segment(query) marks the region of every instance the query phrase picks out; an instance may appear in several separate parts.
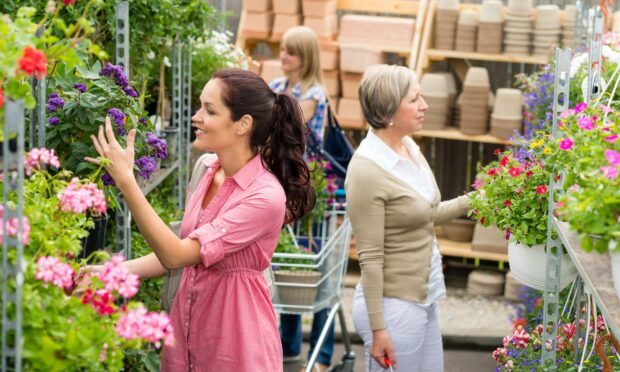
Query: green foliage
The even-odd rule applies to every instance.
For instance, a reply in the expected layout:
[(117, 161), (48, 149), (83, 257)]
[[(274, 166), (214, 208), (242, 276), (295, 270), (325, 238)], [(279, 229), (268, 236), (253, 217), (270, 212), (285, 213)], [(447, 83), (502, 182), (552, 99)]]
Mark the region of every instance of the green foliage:
[[(313, 253), (310, 248), (295, 244), (295, 237), (286, 227), (281, 230), (279, 240), (275, 252), (278, 253), (312, 255)], [(272, 263), (274, 270), (299, 271), (306, 271), (310, 268), (290, 266), (288, 264), (312, 265), (317, 263), (311, 259), (287, 258), (282, 258), (276, 257), (272, 259)]]

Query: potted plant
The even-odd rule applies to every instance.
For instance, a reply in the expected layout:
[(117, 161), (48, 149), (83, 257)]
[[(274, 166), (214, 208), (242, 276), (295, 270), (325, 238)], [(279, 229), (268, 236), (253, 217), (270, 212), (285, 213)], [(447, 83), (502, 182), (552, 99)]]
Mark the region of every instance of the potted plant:
[[(476, 181), (474, 188), (484, 190), (484, 193), (470, 193), (471, 209), (467, 214), (485, 226), (493, 224), (506, 233), (506, 239), (510, 240), (508, 252), (510, 266), (514, 277), (522, 283), (536, 289), (544, 290), (546, 277), (546, 257), (548, 194), (549, 172), (541, 161), (531, 158), (519, 162), (512, 151), (501, 152), (498, 148), (495, 152), (499, 159), (482, 168), (484, 176)], [(577, 272), (569, 257), (564, 256), (562, 263), (561, 282), (562, 289), (575, 278)]]
[[(315, 191), (316, 201), (313, 210), (299, 221), (295, 230), (290, 226), (283, 227), (273, 261), (275, 280), (279, 295), (280, 303), (308, 306), (312, 306), (317, 296), (318, 284), (321, 278), (321, 269), (317, 260), (311, 258), (289, 257), (283, 257), (278, 254), (314, 255), (318, 254), (321, 248), (326, 242), (322, 241), (323, 236), (322, 230), (328, 226), (323, 226), (328, 220), (329, 216), (326, 216), (326, 211), (333, 203), (333, 197), (336, 187), (333, 178), (325, 173), (331, 165), (326, 161), (313, 156), (306, 160), (311, 171), (311, 181)], [(291, 286), (282, 283), (292, 283), (304, 285), (303, 287)], [(301, 236), (295, 236), (295, 231), (301, 232)]]

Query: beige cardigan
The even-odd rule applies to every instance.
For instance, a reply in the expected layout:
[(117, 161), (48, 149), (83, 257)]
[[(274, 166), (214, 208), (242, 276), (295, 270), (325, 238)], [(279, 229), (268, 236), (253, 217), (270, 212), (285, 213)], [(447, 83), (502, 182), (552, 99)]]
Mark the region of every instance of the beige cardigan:
[[(465, 213), (468, 208), (468, 199), (466, 195), (440, 203), (441, 196), (433, 176), (433, 181), (436, 191), (435, 199), (431, 203), (403, 181), (396, 177), (368, 158), (355, 154), (350, 162), (345, 183), (347, 199), (347, 208), (356, 242), (362, 276), (362, 282), (371, 328), (375, 330), (385, 329), (382, 304), (382, 298), (387, 297), (422, 303), (426, 302), (434, 236), (434, 224), (443, 224)], [(424, 166), (429, 167), (425, 159), (421, 157)]]

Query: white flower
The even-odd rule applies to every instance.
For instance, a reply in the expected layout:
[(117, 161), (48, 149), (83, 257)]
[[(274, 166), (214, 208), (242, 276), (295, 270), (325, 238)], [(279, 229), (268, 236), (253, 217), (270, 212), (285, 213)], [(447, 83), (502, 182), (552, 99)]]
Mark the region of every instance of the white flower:
[(150, 50), (146, 57), (151, 60), (152, 60), (155, 58), (155, 54), (154, 51)]
[(54, 14), (56, 10), (56, 1), (54, 0), (48, 0), (45, 10), (46, 13), (50, 14)]
[(164, 65), (168, 67), (171, 67), (171, 63), (168, 57), (166, 55), (163, 60)]

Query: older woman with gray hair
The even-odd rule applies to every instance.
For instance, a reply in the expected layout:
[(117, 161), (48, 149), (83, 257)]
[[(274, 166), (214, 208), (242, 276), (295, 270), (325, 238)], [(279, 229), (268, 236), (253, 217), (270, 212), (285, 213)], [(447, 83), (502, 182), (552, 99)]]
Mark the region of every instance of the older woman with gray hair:
[(361, 281), (357, 286), (353, 304), (353, 320), (358, 333), (364, 341), (368, 371), (379, 371), (391, 365), (403, 371), (443, 372), (443, 350), (437, 301), (446, 295), (441, 258), (434, 232), (434, 224), (441, 224), (464, 214), (468, 207), (467, 195), (443, 202), (432, 172), (418, 146), (410, 136), (422, 129), (427, 105), (420, 92), (420, 86), (414, 72), (402, 66), (374, 65), (366, 71), (359, 89), (359, 95), (364, 115), (371, 128), (350, 162), (345, 185), (347, 194), (348, 211), (356, 240), (361, 269)]

